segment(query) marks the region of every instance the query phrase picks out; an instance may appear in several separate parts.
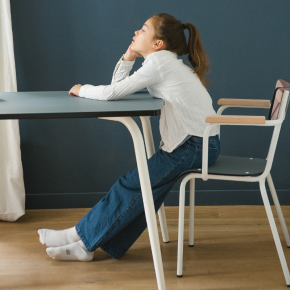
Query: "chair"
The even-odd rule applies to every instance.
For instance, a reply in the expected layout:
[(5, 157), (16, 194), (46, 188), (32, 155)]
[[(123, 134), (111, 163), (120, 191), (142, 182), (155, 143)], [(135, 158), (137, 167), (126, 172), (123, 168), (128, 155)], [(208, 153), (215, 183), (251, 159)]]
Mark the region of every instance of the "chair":
[[(203, 139), (202, 168), (186, 170), (177, 177), (176, 182), (182, 177), (182, 181), (180, 185), (179, 210), (178, 241), (177, 266), (177, 276), (182, 278), (183, 252), (184, 226), (185, 186), (190, 179), (190, 203), (189, 226), (189, 246), (194, 247), (194, 215), (195, 181), (196, 178), (201, 178), (205, 181), (209, 179), (251, 182), (259, 182), (259, 186), (269, 222), (285, 278), (287, 286), (290, 287), (290, 277), (288, 268), (268, 198), (265, 185), (265, 179), (267, 179), (273, 199), (284, 234), (287, 246), (290, 247), (290, 239), (272, 179), (270, 173), (282, 123), (285, 118), (289, 100), (289, 92), (290, 88), (289, 83), (283, 80), (279, 79), (276, 84), (271, 107), (269, 100), (226, 99), (220, 99), (217, 104), (221, 105), (216, 116), (206, 116), (206, 123), (210, 123), (206, 128)], [(208, 140), (211, 129), (215, 126), (219, 126), (219, 135), (220, 135), (220, 125), (270, 126), (274, 127), (273, 133), (267, 157), (266, 159), (240, 157), (220, 155), (212, 165), (208, 166)], [(270, 108), (268, 120), (263, 116), (231, 116), (221, 115), (224, 110), (229, 107), (260, 108)]]

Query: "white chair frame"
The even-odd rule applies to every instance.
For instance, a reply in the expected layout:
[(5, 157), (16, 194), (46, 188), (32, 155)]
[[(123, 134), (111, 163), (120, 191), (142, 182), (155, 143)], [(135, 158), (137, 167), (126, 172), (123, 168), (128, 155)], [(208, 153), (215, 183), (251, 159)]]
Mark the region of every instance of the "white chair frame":
[[(183, 256), (184, 222), (185, 191), (185, 187), (188, 180), (190, 180), (190, 203), (189, 226), (189, 246), (194, 246), (194, 213), (195, 191), (195, 178), (201, 178), (205, 181), (209, 179), (225, 180), (251, 182), (259, 182), (259, 185), (263, 201), (274, 239), (280, 261), (286, 282), (287, 286), (290, 287), (290, 277), (287, 264), (270, 205), (265, 185), (265, 179), (267, 179), (271, 193), (279, 219), (283, 231), (287, 246), (290, 247), (290, 240), (287, 228), (281, 209), (270, 172), (272, 165), (280, 131), (286, 112), (286, 107), (288, 103), (289, 91), (284, 90), (282, 102), (277, 120), (266, 120), (264, 124), (248, 124), (226, 123), (212, 123), (208, 125), (205, 131), (203, 139), (202, 169), (201, 173), (188, 173), (182, 180), (180, 186), (179, 209), (178, 241), (177, 264), (177, 276), (182, 278)], [(219, 125), (219, 136), (220, 134), (220, 125), (226, 125), (273, 126), (274, 128), (272, 137), (268, 153), (266, 160), (267, 160), (264, 172), (258, 176), (241, 176), (208, 174), (208, 144), (209, 134), (212, 128)], [(225, 106), (221, 106), (217, 112), (217, 115), (221, 115), (224, 110), (229, 107), (261, 108), (263, 107), (251, 106), (241, 106), (227, 105)]]

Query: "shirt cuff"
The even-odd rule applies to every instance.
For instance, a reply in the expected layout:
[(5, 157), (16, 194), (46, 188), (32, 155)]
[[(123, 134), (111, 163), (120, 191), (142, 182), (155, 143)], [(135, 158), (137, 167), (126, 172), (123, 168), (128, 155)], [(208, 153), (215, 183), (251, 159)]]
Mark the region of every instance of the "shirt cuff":
[(119, 71), (121, 67), (122, 68), (127, 71), (127, 70), (131, 70), (135, 62), (135, 60), (131, 61), (127, 61), (123, 60), (122, 59), (124, 55), (122, 55), (122, 57), (120, 59), (120, 64)]
[(84, 84), (80, 89), (79, 93), (79, 97), (85, 97), (85, 91), (86, 89)]

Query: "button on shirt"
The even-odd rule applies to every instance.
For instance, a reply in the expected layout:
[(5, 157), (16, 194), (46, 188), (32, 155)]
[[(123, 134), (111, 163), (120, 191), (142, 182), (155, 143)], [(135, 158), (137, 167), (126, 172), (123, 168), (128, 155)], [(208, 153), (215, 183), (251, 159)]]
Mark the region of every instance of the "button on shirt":
[[(160, 133), (162, 140), (160, 146), (164, 151), (171, 152), (185, 141), (192, 135), (202, 137), (207, 126), (204, 119), (209, 115), (217, 115), (212, 105), (212, 99), (206, 89), (202, 84), (194, 70), (184, 63), (182, 59), (178, 59), (178, 55), (174, 52), (166, 50), (161, 50), (148, 55), (140, 68), (131, 75), (129, 75), (135, 61), (122, 61), (124, 55), (120, 58), (115, 67), (110, 85), (103, 85), (95, 86), (87, 84), (82, 86), (78, 95), (81, 97), (106, 101), (117, 100), (147, 87), (148, 92), (154, 97), (163, 99), (164, 103), (161, 109), (161, 114), (159, 124)], [(214, 127), (210, 132), (210, 136), (218, 135), (218, 128)]]

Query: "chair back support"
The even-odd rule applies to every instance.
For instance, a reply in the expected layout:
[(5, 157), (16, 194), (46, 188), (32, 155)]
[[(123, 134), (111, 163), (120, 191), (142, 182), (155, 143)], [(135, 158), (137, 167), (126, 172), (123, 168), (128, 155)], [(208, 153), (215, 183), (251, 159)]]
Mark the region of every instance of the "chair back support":
[[(290, 83), (281, 79), (279, 79), (276, 83), (276, 84), (269, 113), (268, 119), (271, 120), (276, 120), (278, 119), (282, 101), (283, 95), (285, 90), (290, 91)], [(285, 114), (283, 117), (284, 120), (286, 114), (289, 102), (289, 97), (285, 108)]]
[[(277, 92), (281, 89), (282, 93), (282, 97), (281, 98), (279, 97), (280, 93), (278, 93), (279, 100), (281, 99), (279, 106), (279, 112), (277, 117), (275, 117), (276, 119), (281, 121), (281, 123), (276, 124), (274, 128), (272, 137), (267, 157), (267, 162), (264, 173), (263, 172), (263, 177), (267, 177), (271, 169), (275, 152), (276, 150), (278, 140), (280, 132), (281, 126), (285, 117), (287, 108), (289, 101), (289, 97), (290, 87), (279, 87), (274, 90)], [(268, 122), (276, 122), (275, 120), (271, 120), (269, 121), (265, 121)], [(272, 106), (273, 102), (270, 107), (273, 108), (271, 107), (275, 108)], [(276, 95), (275, 93), (274, 98)], [(271, 113), (271, 108), (270, 111)]]

